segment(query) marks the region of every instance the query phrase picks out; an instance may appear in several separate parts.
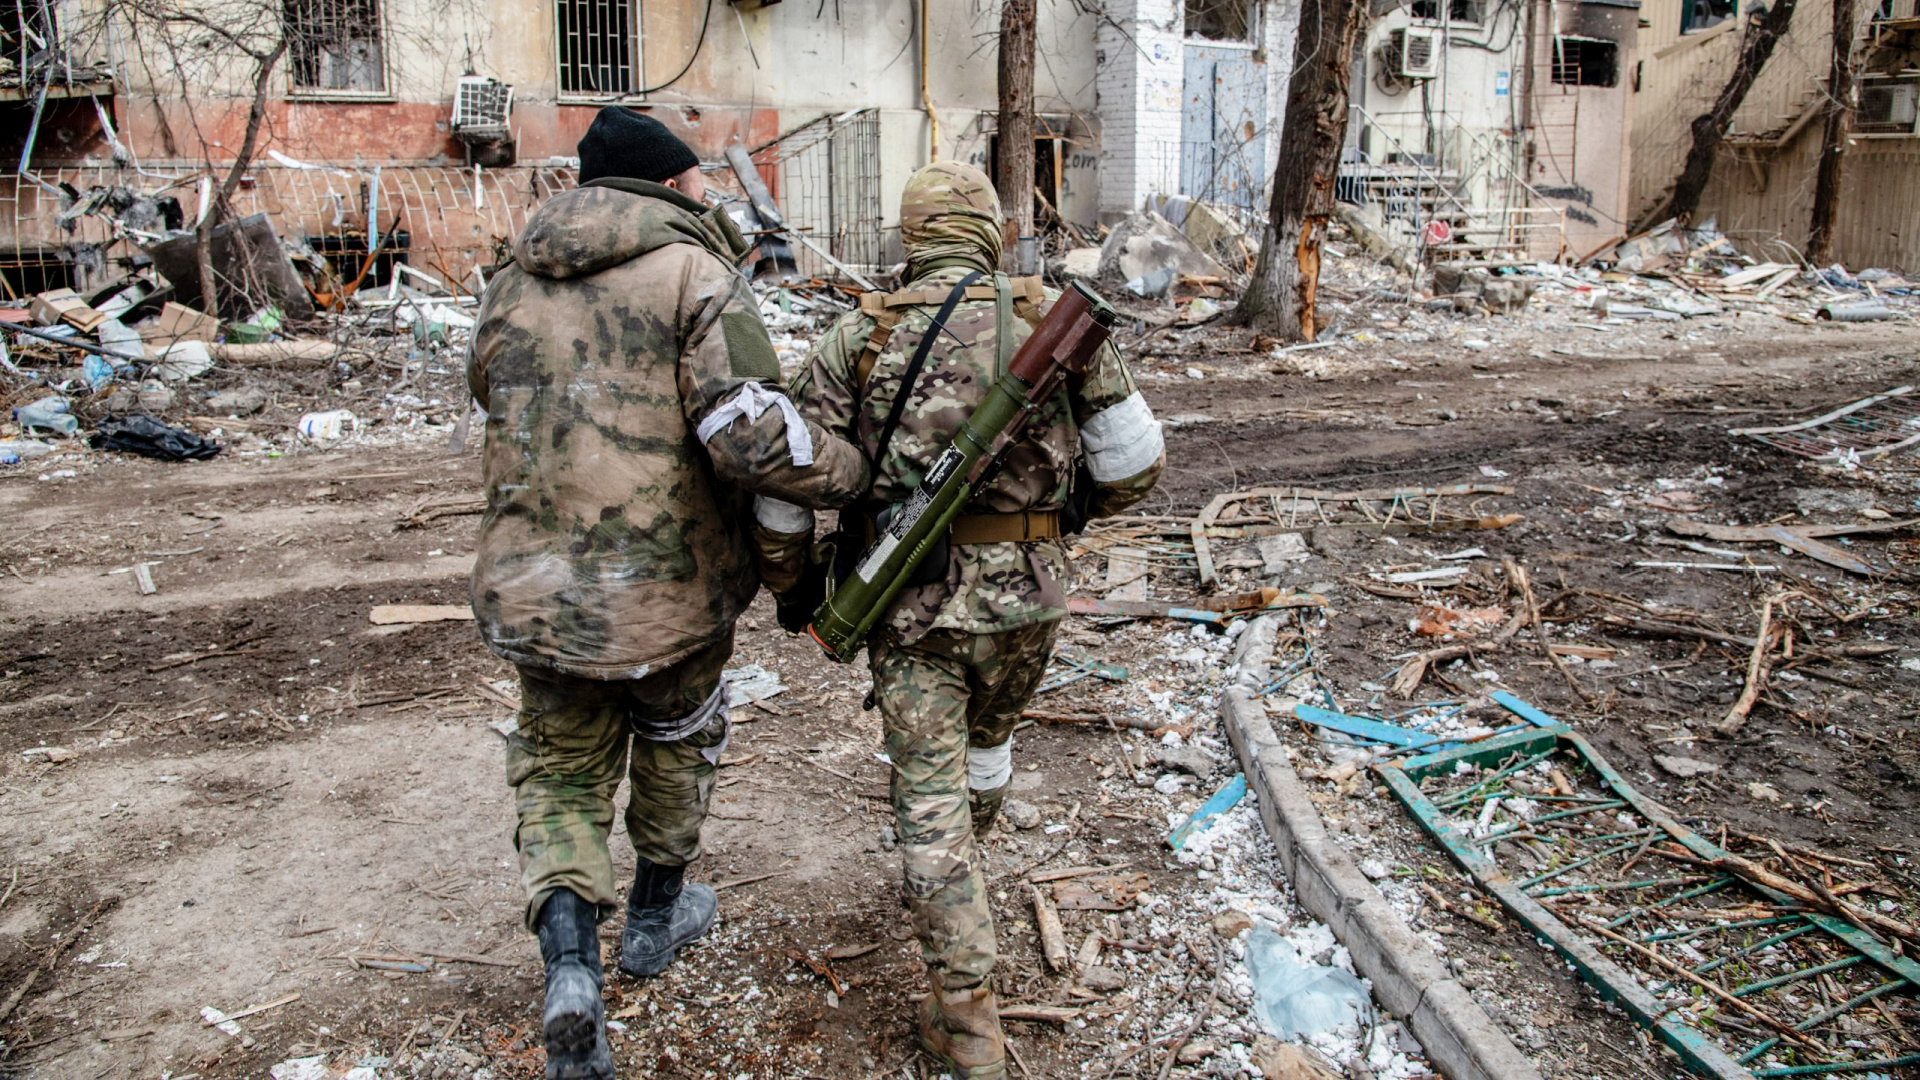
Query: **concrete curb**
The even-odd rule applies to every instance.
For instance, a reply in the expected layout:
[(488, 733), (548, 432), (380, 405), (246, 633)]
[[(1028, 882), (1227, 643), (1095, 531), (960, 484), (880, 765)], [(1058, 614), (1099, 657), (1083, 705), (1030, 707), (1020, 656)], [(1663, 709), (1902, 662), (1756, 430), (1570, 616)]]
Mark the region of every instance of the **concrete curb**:
[(1234, 655), (1235, 676), (1223, 695), (1222, 714), (1250, 788), (1257, 793), (1262, 820), (1303, 907), (1328, 925), (1352, 955), (1357, 970), (1372, 981), (1376, 997), (1387, 1010), (1406, 1021), (1432, 1064), (1453, 1080), (1542, 1080), (1539, 1071), (1453, 978), (1435, 954), (1408, 927), (1351, 858), (1327, 833), (1316, 807), (1292, 767), (1257, 695), (1267, 680), (1276, 631), (1274, 616), (1256, 619), (1242, 636)]

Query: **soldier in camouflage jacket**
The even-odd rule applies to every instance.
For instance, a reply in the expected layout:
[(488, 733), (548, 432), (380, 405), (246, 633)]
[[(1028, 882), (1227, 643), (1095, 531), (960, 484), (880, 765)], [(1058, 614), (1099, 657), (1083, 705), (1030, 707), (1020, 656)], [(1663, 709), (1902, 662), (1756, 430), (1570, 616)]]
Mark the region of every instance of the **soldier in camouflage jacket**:
[[(1004, 1076), (1003, 1042), (988, 981), (995, 956), (994, 936), (976, 844), (990, 826), (1011, 782), (1012, 729), (1047, 667), (1056, 629), (1065, 615), (1066, 556), (1057, 524), (1082, 453), (1092, 478), (1091, 517), (1115, 513), (1147, 496), (1165, 465), (1160, 428), (1116, 349), (1100, 351), (1084, 377), (1049, 402), (1011, 449), (999, 478), (968, 505), (936, 581), (904, 590), (870, 647), (875, 699), (883, 715), (907, 899), (934, 989), (922, 1005), (922, 1035), (929, 1049), (967, 1080)], [(1009, 358), (1057, 294), (1030, 281), (1001, 282), (1000, 295), (1041, 295), (1042, 305), (1009, 319), (990, 276), (1001, 255), (1000, 204), (988, 178), (971, 166), (946, 161), (923, 168), (909, 180), (902, 199), (901, 229), (908, 256), (907, 287), (833, 324), (789, 388), (804, 417), (874, 453), (910, 358), (928, 333), (937, 334), (892, 440), (875, 464), (870, 506), (897, 503), (918, 486), (927, 467), (984, 398), (997, 376), (999, 328), (1010, 332)], [(813, 526), (811, 513), (795, 507), (763, 516), (757, 533), (768, 583), (779, 590), (793, 580)], [(986, 285), (973, 285), (940, 329), (932, 323), (947, 293), (971, 274)], [(875, 305), (897, 320), (876, 355), (867, 355), (879, 321)], [(862, 380), (863, 355), (872, 371)]]
[(657, 121), (614, 106), (602, 112), (581, 144), (581, 187), (553, 198), (533, 216), (487, 292), (476, 328), (468, 380), (487, 417), (484, 457), (487, 497), (472, 582), (474, 615), (490, 649), (519, 667), (523, 706), (506, 754), (518, 815), (515, 839), (528, 898), (526, 916), (547, 961), (548, 1078), (610, 1080), (596, 925), (619, 906), (607, 842), (621, 773), (632, 781), (626, 825), (638, 857), (619, 962), (631, 975), (656, 975), (682, 945), (709, 930), (717, 907), (710, 887), (682, 883), (684, 867), (699, 854), (699, 834), (729, 724), (720, 673), (732, 649), (733, 624), (759, 588), (749, 530), (754, 501), (776, 496), (781, 507), (842, 505), (866, 486), (866, 460), (850, 443), (801, 417), (778, 387), (779, 367), (752, 294), (735, 267), (749, 249), (724, 212), (704, 206), (698, 159)]

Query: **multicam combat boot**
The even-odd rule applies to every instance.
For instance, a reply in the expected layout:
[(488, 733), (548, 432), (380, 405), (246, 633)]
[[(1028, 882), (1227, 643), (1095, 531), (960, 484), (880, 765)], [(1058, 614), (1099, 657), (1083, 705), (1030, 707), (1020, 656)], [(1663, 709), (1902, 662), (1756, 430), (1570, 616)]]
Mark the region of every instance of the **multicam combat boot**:
[(983, 790), (969, 790), (968, 799), (973, 833), (976, 839), (983, 838), (996, 820), (1011, 786), (1010, 781), (995, 788)]
[(547, 1055), (546, 1080), (614, 1080), (614, 1070), (604, 1030), (603, 975), (595, 907), (567, 889), (557, 889), (544, 901), (538, 914), (536, 928), (545, 967), (545, 1006), (543, 1020)]
[(947, 1067), (956, 1080), (1003, 1080), (1007, 1076), (1005, 1044), (993, 991), (986, 986), (950, 991), (940, 989), (936, 984), (921, 1004), (920, 1030), (924, 1049)]
[(702, 884), (683, 885), (684, 866), (660, 866), (642, 858), (638, 860), (635, 881), (629, 897), (627, 924), (623, 933), (619, 962), (620, 970), (633, 977), (651, 977), (660, 973), (672, 962), (679, 948), (705, 935), (715, 923), (718, 899), (712, 887)]

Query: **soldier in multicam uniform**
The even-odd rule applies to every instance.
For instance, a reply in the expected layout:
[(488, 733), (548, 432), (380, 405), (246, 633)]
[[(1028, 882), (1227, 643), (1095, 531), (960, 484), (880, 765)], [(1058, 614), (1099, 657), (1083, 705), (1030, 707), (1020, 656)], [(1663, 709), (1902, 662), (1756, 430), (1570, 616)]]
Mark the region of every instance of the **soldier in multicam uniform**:
[[(1165, 466), (1161, 431), (1116, 349), (1100, 351), (1084, 378), (1052, 399), (1008, 453), (1004, 470), (955, 523), (945, 559), (903, 592), (869, 649), (874, 698), (883, 715), (906, 898), (933, 986), (920, 1011), (925, 1047), (966, 1080), (1004, 1077), (1004, 1043), (989, 978), (995, 957), (994, 936), (977, 842), (991, 824), (1011, 784), (1012, 729), (1049, 663), (1055, 631), (1066, 613), (1067, 565), (1060, 524), (1081, 452), (1087, 516), (1111, 515), (1145, 497)], [(1056, 294), (1035, 280), (993, 274), (1001, 254), (1001, 210), (988, 178), (974, 167), (945, 161), (917, 171), (903, 192), (901, 218), (909, 285), (898, 293), (871, 296), (827, 331), (788, 390), (805, 416), (878, 456), (871, 495), (841, 521), (902, 500), (921, 482), (924, 471), (980, 402)], [(812, 535), (812, 514), (796, 507), (784, 515), (767, 514), (755, 530), (768, 586), (784, 592), (798, 579)], [(929, 334), (936, 335), (887, 447), (878, 445), (914, 354)], [(942, 328), (933, 325), (939, 309), (958, 286), (962, 296)]]
[(545, 1030), (548, 1080), (612, 1080), (613, 1068), (605, 1036), (598, 924), (619, 906), (607, 842), (622, 770), (632, 782), (625, 823), (638, 857), (619, 957), (620, 968), (638, 977), (656, 974), (715, 921), (716, 899), (710, 886), (683, 884), (684, 867), (699, 855), (699, 834), (730, 725), (720, 673), (732, 650), (733, 624), (759, 589), (747, 521), (775, 495), (781, 507), (842, 505), (866, 486), (868, 469), (856, 447), (803, 420), (778, 387), (779, 366), (753, 297), (735, 267), (749, 248), (726, 215), (705, 205), (697, 156), (658, 122), (624, 108), (603, 109), (580, 144), (582, 187), (555, 197), (532, 217), (514, 247), (514, 263), (493, 279), (480, 313), (468, 375), (487, 416), (484, 457), (487, 497), (472, 583), (473, 607), (485, 642), (519, 669), (523, 705), (505, 756), (519, 819), (514, 837), (527, 893), (526, 923), (538, 936), (546, 968)]

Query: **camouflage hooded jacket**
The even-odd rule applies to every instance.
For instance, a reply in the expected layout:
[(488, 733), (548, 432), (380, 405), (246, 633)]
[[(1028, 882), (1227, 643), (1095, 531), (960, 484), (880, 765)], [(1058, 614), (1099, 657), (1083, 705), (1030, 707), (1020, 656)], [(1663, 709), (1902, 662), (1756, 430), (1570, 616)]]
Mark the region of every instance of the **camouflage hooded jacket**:
[[(1092, 509), (1096, 516), (1115, 513), (1147, 496), (1165, 466), (1160, 428), (1116, 349), (1103, 348), (1081, 382), (1051, 399), (1010, 450), (1000, 476), (968, 504), (971, 515), (1056, 510), (1065, 505), (1076, 456), (1084, 449), (1096, 483)], [(934, 628), (989, 634), (1065, 617), (1066, 553), (1059, 541), (953, 545), (944, 580), (904, 591), (883, 624), (898, 643), (910, 644)], [(935, 341), (873, 483), (872, 500), (886, 505), (901, 500), (921, 482), (925, 470), (986, 395), (997, 377), (997, 308), (994, 300), (962, 300)], [(911, 356), (932, 328), (939, 300), (907, 309), (882, 350), (863, 389), (858, 383), (858, 365), (876, 321), (856, 311), (832, 324), (789, 389), (805, 416), (873, 453)], [(1001, 255), (999, 202), (988, 180), (978, 169), (947, 161), (928, 166), (910, 178), (902, 199), (902, 235), (907, 249), (909, 286), (942, 296), (972, 270), (991, 271)], [(1010, 356), (1033, 331), (1024, 320), (1012, 318)], [(1048, 289), (1043, 312), (1059, 294)]]
[(472, 580), (472, 607), (491, 650), (509, 661), (604, 679), (638, 678), (724, 636), (759, 587), (752, 557), (750, 491), (802, 506), (836, 506), (855, 496), (865, 483), (866, 463), (855, 447), (800, 419), (778, 388), (779, 367), (753, 297), (733, 265), (747, 247), (727, 216), (660, 184), (609, 179), (554, 197), (531, 218), (514, 248), (514, 262), (488, 286), (468, 367), (472, 392), (488, 414), (484, 452), (487, 501)]

